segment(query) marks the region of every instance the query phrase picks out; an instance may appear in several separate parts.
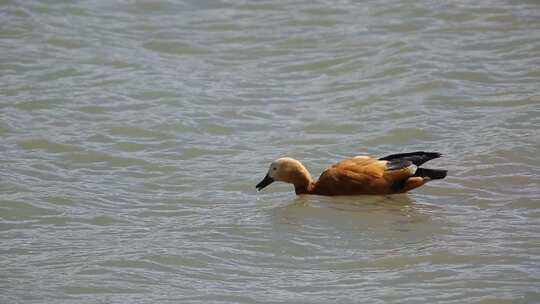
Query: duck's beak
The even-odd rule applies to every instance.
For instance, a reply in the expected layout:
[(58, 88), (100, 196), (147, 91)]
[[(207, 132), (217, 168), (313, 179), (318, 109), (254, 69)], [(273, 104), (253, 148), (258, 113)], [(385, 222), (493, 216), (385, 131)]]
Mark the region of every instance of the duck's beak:
[(273, 182), (274, 182), (274, 179), (272, 178), (267, 174), (261, 182), (256, 185), (257, 190), (260, 191), (267, 186)]

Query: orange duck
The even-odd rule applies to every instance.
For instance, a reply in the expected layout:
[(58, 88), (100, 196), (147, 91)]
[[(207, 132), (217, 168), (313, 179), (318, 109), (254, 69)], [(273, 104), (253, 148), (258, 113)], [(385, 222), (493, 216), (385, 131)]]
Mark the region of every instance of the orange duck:
[(339, 195), (360, 195), (364, 194), (377, 195), (404, 193), (421, 186), (430, 180), (445, 178), (447, 170), (421, 168), (420, 166), (430, 160), (440, 157), (440, 153), (419, 151), (408, 153), (394, 154), (378, 159), (374, 159), (367, 156), (358, 156), (338, 162), (325, 170), (315, 183), (308, 171), (298, 160), (290, 158), (280, 158), (271, 163), (269, 170), (264, 178), (256, 187), (259, 191), (275, 181), (280, 181), (293, 184), (296, 194), (308, 194), (334, 196)]

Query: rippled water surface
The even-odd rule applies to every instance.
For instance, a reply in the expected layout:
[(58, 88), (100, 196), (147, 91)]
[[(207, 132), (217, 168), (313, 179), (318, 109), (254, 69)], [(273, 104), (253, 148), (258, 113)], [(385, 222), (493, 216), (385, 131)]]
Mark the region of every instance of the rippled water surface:
[[(0, 1), (0, 303), (540, 303), (540, 3), (533, 1), (187, 1), (14, 1)], [(327, 165), (346, 157), (364, 154), (376, 156), (416, 150), (433, 150), (445, 154), (430, 166), (449, 169), (449, 176), (405, 195), (386, 197), (296, 197), (290, 185), (276, 184), (257, 194), (253, 186), (263, 177), (270, 161), (284, 155), (301, 159), (316, 177)]]

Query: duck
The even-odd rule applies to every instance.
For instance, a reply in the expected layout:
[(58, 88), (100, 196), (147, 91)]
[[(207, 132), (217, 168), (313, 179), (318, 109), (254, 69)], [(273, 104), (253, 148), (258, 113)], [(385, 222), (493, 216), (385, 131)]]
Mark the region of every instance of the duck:
[(367, 156), (358, 156), (343, 160), (336, 163), (324, 170), (317, 181), (313, 180), (310, 173), (302, 163), (295, 159), (288, 157), (278, 158), (270, 164), (268, 171), (263, 180), (256, 185), (256, 189), (260, 191), (275, 181), (293, 184), (296, 195), (308, 194), (329, 196), (348, 195), (384, 195), (404, 193), (417, 188), (432, 180), (445, 178), (448, 170), (423, 168), (419, 166), (433, 159), (441, 157), (442, 153), (418, 151), (413, 152), (394, 154), (379, 158), (374, 158)]

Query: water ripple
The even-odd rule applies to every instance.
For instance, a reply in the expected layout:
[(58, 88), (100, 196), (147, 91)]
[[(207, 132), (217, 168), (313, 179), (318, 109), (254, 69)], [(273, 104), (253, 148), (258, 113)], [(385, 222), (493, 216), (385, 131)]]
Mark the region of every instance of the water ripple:
[[(2, 303), (77, 302), (216, 302), (247, 303), (268, 301), (293, 303), (362, 302), (387, 303), (538, 302), (539, 222), (538, 202), (540, 181), (538, 93), (539, 9), (534, 1), (514, 3), (499, 1), (406, 3), (389, 1), (358, 3), (342, 0), (329, 5), (325, 1), (303, 2), (190, 1), (45, 3), (32, 0), (3, 3), (1, 36), (0, 147), (0, 238)], [(437, 150), (445, 155), (429, 164), (450, 170), (448, 177), (405, 196), (323, 198), (294, 196), (290, 185), (277, 184), (259, 194), (253, 186), (263, 176), (269, 161), (283, 155), (301, 159), (315, 176), (334, 161), (359, 154), (382, 155), (411, 150)]]

